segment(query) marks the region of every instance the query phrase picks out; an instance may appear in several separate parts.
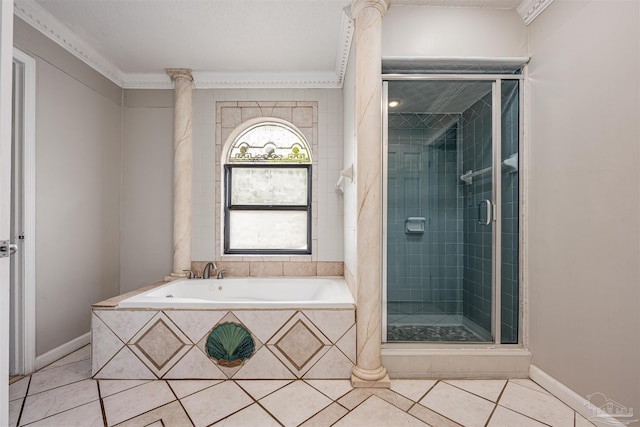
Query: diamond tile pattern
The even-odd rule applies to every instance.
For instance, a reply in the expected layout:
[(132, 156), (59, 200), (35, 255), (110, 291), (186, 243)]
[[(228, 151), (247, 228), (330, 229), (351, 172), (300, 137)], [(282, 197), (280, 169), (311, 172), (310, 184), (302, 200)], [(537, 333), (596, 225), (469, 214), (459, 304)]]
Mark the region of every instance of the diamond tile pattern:
[(323, 343), (305, 324), (298, 320), (294, 325), (274, 346), (291, 361), (299, 371), (324, 347)]
[[(306, 377), (320, 379), (348, 379), (355, 359), (355, 313), (354, 309), (334, 310), (240, 310), (230, 311), (174, 310), (160, 311), (119, 309), (115, 310), (94, 310), (92, 327), (94, 352), (92, 375), (98, 379), (150, 379), (154, 378), (175, 379), (291, 379)], [(210, 331), (218, 325), (227, 322), (236, 323), (248, 328), (255, 343), (254, 355), (241, 365), (232, 367), (219, 365), (207, 355), (206, 344)], [(267, 348), (261, 351), (266, 342)], [(313, 368), (313, 373), (306, 374)]]
[(171, 330), (160, 318), (134, 345), (154, 364), (157, 369), (162, 369), (172, 357), (174, 357), (185, 345)]
[[(534, 426), (586, 427), (592, 424), (531, 380), (463, 380), (448, 381), (426, 380), (392, 380), (392, 389), (353, 389), (348, 380), (185, 380), (119, 381), (90, 379), (90, 358), (43, 370), (10, 385), (9, 426), (61, 427), (80, 426), (112, 427), (165, 426), (301, 426), (309, 427), (346, 426), (351, 427), (408, 426), (454, 427), (479, 425), (484, 426)], [(268, 346), (262, 346), (261, 351), (271, 354)]]
[(157, 314), (132, 338), (128, 348), (141, 359), (146, 366), (160, 378), (186, 353), (191, 349), (190, 341), (164, 313), (161, 312)]
[(300, 377), (314, 365), (331, 347), (331, 343), (309, 319), (299, 312), (294, 315), (272, 339), (268, 343), (269, 348), (279, 360)]

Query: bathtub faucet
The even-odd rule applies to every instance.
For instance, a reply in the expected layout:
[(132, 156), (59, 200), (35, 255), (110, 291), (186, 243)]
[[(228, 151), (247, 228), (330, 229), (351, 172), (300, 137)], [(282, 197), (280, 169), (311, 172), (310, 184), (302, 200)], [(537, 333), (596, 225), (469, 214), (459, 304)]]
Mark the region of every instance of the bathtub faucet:
[(216, 270), (217, 268), (216, 264), (213, 262), (208, 262), (205, 266), (202, 273), (202, 278), (205, 279), (209, 279), (210, 277), (210, 275), (211, 269)]

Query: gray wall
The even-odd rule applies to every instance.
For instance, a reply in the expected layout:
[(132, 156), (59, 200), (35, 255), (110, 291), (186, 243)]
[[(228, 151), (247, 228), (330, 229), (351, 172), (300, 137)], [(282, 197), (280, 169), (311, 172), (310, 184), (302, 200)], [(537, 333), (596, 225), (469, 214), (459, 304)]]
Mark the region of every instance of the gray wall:
[(41, 355), (90, 331), (90, 304), (119, 293), (120, 249), (120, 193), (121, 89), (20, 20), (15, 18), (14, 45), (36, 59), (37, 84), (36, 91), (36, 354)]
[(527, 29), (522, 20), (515, 10), (505, 10), (474, 8), (418, 6), (407, 6), (397, 5), (392, 3), (383, 21), (382, 57), (442, 57), (447, 58), (470, 57), (474, 58), (507, 57), (527, 57)]
[(528, 262), (530, 295), (530, 347), (535, 365), (584, 397), (598, 391), (627, 407), (640, 408), (640, 268), (640, 201), (638, 188), (640, 181), (640, 131), (639, 127), (640, 107), (640, 3), (633, 1), (556, 1), (530, 26), (532, 60), (529, 68), (530, 122), (530, 155), (528, 172), (529, 202)]
[(172, 90), (125, 90), (123, 114), (122, 184), (121, 270), (120, 274), (121, 290), (125, 292), (154, 283), (170, 273), (172, 268), (173, 188), (173, 117), (174, 94)]

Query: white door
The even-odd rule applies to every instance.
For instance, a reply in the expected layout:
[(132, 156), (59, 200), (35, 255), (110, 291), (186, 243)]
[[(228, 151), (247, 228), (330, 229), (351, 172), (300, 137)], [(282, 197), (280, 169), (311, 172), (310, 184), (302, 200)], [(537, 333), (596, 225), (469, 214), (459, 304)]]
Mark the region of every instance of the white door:
[[(12, 79), (13, 39), (13, 0), (1, 0), (0, 5), (0, 237), (1, 241), (9, 240), (10, 233), (11, 179), (11, 171)], [(10, 281), (10, 262), (9, 257), (0, 257), (0, 425), (8, 425), (8, 401), (9, 343), (9, 317), (10, 307), (9, 303), (10, 293), (9, 289)], [(5, 252), (8, 252), (7, 245), (0, 245), (5, 247)]]

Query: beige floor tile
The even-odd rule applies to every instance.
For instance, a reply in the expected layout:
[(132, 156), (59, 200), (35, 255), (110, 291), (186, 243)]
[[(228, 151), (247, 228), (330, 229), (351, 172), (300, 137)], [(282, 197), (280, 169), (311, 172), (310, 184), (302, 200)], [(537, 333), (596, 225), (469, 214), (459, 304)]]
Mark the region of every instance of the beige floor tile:
[(235, 382), (251, 396), (255, 399), (258, 400), (287, 385), (292, 382), (289, 380), (239, 380)]
[(104, 427), (104, 423), (100, 403), (95, 401), (90, 403), (83, 405), (30, 424), (29, 427)]
[(423, 422), (392, 405), (376, 396), (371, 396), (364, 402), (338, 421), (335, 425), (337, 427), (360, 427), (385, 426), (404, 427), (423, 426), (428, 425)]
[(79, 381), (90, 378), (91, 370), (91, 363), (89, 359), (80, 361), (34, 373), (29, 388), (29, 394), (34, 394)]
[(18, 399), (22, 399), (26, 396), (29, 383), (31, 377), (27, 376), (9, 385), (9, 402)]
[(307, 380), (306, 382), (333, 400), (336, 400), (343, 396), (352, 390), (351, 384), (350, 380)]
[(181, 399), (196, 392), (203, 390), (209, 387), (213, 386), (222, 382), (222, 380), (170, 380), (168, 382), (170, 386), (178, 398)]
[(181, 399), (181, 401), (188, 414), (196, 426), (208, 426), (248, 406), (254, 402), (253, 399), (232, 381), (225, 381), (221, 383), (208, 388)]
[(95, 380), (88, 379), (39, 393), (27, 396), (21, 418), (21, 424), (28, 424), (85, 404), (99, 399), (97, 384)]
[(440, 382), (419, 402), (424, 406), (452, 420), (468, 427), (484, 426), (495, 405), (491, 402), (443, 382)]
[(396, 392), (410, 399), (415, 402), (419, 401), (427, 392), (430, 389), (436, 384), (437, 380), (422, 380), (400, 379), (393, 379), (391, 382), (391, 390)]
[(101, 398), (105, 399), (104, 398), (109, 396), (138, 386), (149, 382), (151, 380), (98, 380)]
[(270, 427), (280, 427), (281, 425), (261, 407), (257, 404), (254, 404), (214, 424), (214, 426), (225, 427), (245, 427), (249, 426)]
[(497, 401), (506, 384), (506, 380), (447, 380), (446, 382), (449, 384), (489, 400), (493, 402)]
[(87, 345), (60, 359), (41, 369), (41, 370), (45, 370), (84, 360), (91, 359), (91, 345)]
[(177, 400), (168, 404), (142, 414), (117, 425), (117, 427), (137, 427), (141, 426), (150, 427), (155, 425), (163, 427), (165, 426), (178, 427), (192, 427), (193, 425), (191, 421), (182, 406)]
[(549, 392), (536, 383), (530, 379), (510, 379), (509, 382), (517, 384), (546, 394), (550, 394)]
[(260, 404), (266, 408), (270, 413), (286, 426), (296, 426), (314, 415), (332, 403), (330, 399), (309, 385), (301, 381), (295, 381), (283, 388), (271, 394), (260, 400)]
[(574, 411), (556, 398), (551, 395), (534, 390), (528, 387), (509, 382), (506, 387), (498, 403), (500, 405), (547, 424), (562, 426), (572, 426), (574, 421)]
[(113, 426), (143, 413), (167, 404), (176, 399), (173, 393), (165, 381), (152, 381), (110, 396), (103, 399), (105, 413), (108, 425)]
[(410, 407), (414, 404), (414, 402), (399, 394), (389, 389), (381, 388), (371, 388), (371, 393), (393, 405), (404, 411), (408, 411)]
[(14, 427), (17, 425), (20, 414), (21, 408), (22, 410), (23, 399), (16, 399), (18, 400), (13, 400), (9, 402), (8, 409), (9, 413), (8, 414), (8, 419), (9, 419), (8, 423), (9, 427)]
[(407, 412), (412, 415), (426, 423), (431, 426), (438, 427), (460, 427), (460, 424), (457, 423), (427, 408), (419, 404), (416, 404)]
[(333, 425), (337, 421), (349, 412), (346, 409), (340, 405), (334, 402), (330, 405), (314, 416), (302, 424), (301, 426), (308, 427), (324, 427)]
[(521, 427), (543, 427), (546, 425), (541, 423), (516, 412), (510, 410), (499, 405), (498, 405), (486, 427), (512, 427), (516, 426)]
[(575, 416), (575, 427), (592, 427), (595, 425), (590, 421), (588, 420), (580, 414), (576, 413)]
[(356, 388), (338, 400), (338, 403), (345, 407), (346, 409), (351, 410), (363, 402), (372, 395), (371, 389), (365, 388)]

